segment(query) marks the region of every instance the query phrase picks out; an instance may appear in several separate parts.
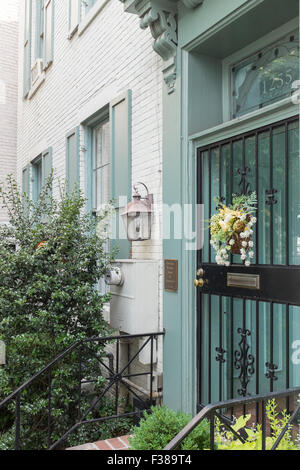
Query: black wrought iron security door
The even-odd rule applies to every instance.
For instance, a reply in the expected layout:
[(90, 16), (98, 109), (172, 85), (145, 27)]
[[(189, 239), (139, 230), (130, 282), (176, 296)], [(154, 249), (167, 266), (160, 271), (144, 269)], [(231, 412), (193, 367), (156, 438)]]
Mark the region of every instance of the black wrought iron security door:
[[(199, 278), (208, 282), (197, 288), (198, 335), (198, 389), (199, 405), (247, 395), (279, 390), (300, 385), (300, 169), (298, 116), (287, 120), (223, 141), (198, 150), (198, 203), (204, 205), (204, 217), (206, 222), (216, 210), (216, 197), (227, 203), (231, 202), (232, 194), (246, 194), (256, 190), (258, 197), (257, 222), (254, 235), (254, 259), (251, 267), (244, 267), (238, 256), (231, 256), (230, 267), (218, 266), (215, 261), (215, 253), (210, 244), (209, 229), (205, 230), (203, 249), (199, 250), (197, 260)], [(246, 282), (242, 275), (248, 274)], [(232, 273), (234, 282), (229, 282)]]

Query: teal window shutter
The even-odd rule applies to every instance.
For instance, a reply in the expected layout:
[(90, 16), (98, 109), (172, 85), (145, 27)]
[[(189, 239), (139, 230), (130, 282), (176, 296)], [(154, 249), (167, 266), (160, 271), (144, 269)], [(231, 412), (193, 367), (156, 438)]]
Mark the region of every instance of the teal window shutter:
[(25, 13), (24, 36), (24, 49), (23, 84), (23, 94), (25, 98), (30, 90), (31, 84), (31, 40), (32, 18), (32, 0), (25, 0)]
[(36, 14), (35, 47), (35, 59), (39, 59), (43, 58), (44, 44), (44, 0), (36, 0)]
[(47, 68), (51, 64), (53, 60), (54, 38), (54, 0), (44, 0), (44, 59), (44, 68)]
[(32, 196), (33, 200), (35, 203), (37, 202), (42, 188), (43, 180), (43, 170), (42, 161), (42, 157), (40, 154), (32, 163)]
[(66, 177), (67, 191), (71, 191), (75, 189), (75, 187), (79, 187), (80, 176), (80, 163), (79, 140), (79, 127), (77, 127), (69, 132), (66, 137)]
[(119, 250), (117, 257), (121, 259), (128, 259), (130, 255), (130, 244), (126, 236), (121, 215), (127, 203), (126, 199), (129, 201), (131, 197), (131, 117), (132, 97), (131, 90), (128, 91), (110, 103), (111, 142), (111, 196), (115, 204), (115, 219), (113, 223), (114, 226), (112, 232), (115, 233), (115, 240), (112, 241), (111, 246), (117, 245)]
[(29, 197), (30, 193), (30, 166), (29, 164), (23, 169), (22, 174), (22, 193), (26, 193)]
[(51, 174), (52, 170), (52, 149), (51, 147), (42, 153), (42, 179), (44, 185), (47, 179)]

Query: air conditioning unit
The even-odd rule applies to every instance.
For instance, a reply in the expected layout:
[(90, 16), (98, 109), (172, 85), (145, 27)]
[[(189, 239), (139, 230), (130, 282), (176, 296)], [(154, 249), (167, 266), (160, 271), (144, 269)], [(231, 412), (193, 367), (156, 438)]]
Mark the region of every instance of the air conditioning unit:
[(33, 86), (37, 81), (42, 74), (43, 70), (43, 60), (41, 59), (37, 59), (31, 69), (31, 85)]
[[(149, 260), (126, 260), (118, 260), (114, 263), (122, 272), (122, 282), (110, 285), (111, 300), (110, 305), (110, 324), (112, 328), (130, 334), (136, 334), (157, 332), (159, 327), (158, 314), (159, 292), (159, 275), (158, 262)], [(147, 363), (148, 359), (143, 356), (142, 362)]]

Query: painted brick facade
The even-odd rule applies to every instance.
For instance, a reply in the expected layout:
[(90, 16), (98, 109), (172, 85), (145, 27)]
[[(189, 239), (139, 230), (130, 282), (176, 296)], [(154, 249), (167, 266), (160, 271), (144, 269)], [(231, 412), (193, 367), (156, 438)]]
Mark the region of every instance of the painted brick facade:
[[(160, 267), (160, 285), (162, 281), (162, 246), (160, 238), (161, 226), (160, 207), (162, 199), (162, 95), (162, 61), (152, 48), (153, 39), (149, 31), (141, 31), (138, 18), (132, 15), (124, 14), (122, 5), (119, 0), (98, 1), (94, 7), (104, 6), (87, 27), (82, 31), (82, 23), (70, 40), (68, 36), (68, 0), (55, 1), (54, 38), (54, 57), (53, 62), (46, 72), (45, 80), (31, 98), (23, 99), (23, 43), (24, 23), (20, 23), (19, 60), (18, 142), (17, 174), (20, 183), (23, 168), (48, 147), (52, 147), (53, 168), (56, 176), (65, 177), (66, 145), (66, 134), (80, 124), (90, 109), (94, 111), (102, 107), (129, 89), (132, 89), (132, 183), (143, 181), (154, 195), (154, 200), (157, 207), (153, 229), (154, 235), (151, 241), (132, 244), (132, 258), (158, 260)], [(80, 180), (83, 190), (85, 185), (85, 152), (83, 126), (80, 130)], [(162, 371), (162, 350), (160, 339), (157, 370)], [(159, 297), (160, 329), (162, 329), (161, 307), (162, 303), (161, 284)], [(24, 19), (24, 5), (20, 13)]]
[[(17, 144), (17, 109), (18, 71), (17, 64), (18, 50), (17, 46), (18, 42), (18, 0), (7, 0), (6, 2), (2, 2), (0, 8), (0, 130), (0, 180), (2, 181), (9, 174), (15, 174), (16, 170)], [(5, 222), (7, 219), (5, 212), (0, 207), (0, 223)]]

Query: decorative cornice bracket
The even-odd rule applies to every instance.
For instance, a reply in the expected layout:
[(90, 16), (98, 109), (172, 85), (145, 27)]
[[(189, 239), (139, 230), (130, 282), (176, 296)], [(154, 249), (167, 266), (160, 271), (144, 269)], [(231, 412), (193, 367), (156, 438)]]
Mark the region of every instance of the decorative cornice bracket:
[[(171, 0), (120, 0), (124, 5), (125, 11), (136, 14), (140, 17), (140, 27), (146, 30), (149, 26), (153, 39), (154, 37), (153, 49), (161, 56), (165, 63), (163, 68), (164, 80), (168, 88), (168, 94), (172, 93), (175, 89), (176, 76), (178, 36), (177, 35), (177, 1)], [(185, 5), (189, 8), (194, 8), (202, 4), (204, 0), (182, 0)]]

